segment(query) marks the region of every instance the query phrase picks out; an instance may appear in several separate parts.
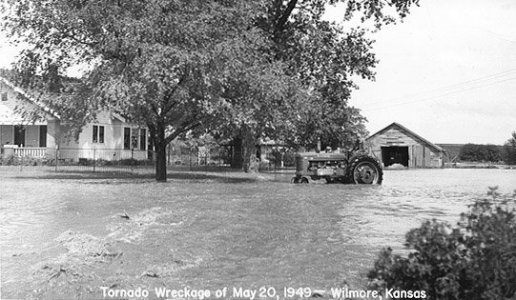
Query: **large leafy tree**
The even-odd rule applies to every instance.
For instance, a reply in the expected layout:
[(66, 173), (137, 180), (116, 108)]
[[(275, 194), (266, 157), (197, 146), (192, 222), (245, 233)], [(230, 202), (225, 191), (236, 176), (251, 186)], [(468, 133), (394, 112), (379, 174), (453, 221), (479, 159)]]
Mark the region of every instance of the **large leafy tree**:
[[(251, 153), (246, 147), (254, 147), (257, 138), (265, 136), (279, 139), (295, 147), (303, 146), (312, 149), (320, 138), (323, 145), (335, 147), (348, 145), (366, 134), (364, 125), (365, 119), (361, 115), (359, 110), (348, 105), (352, 89), (357, 88), (352, 79), (358, 77), (374, 79), (373, 69), (378, 62), (372, 51), (372, 41), (366, 37), (366, 30), (350, 27), (345, 29), (337, 23), (326, 21), (324, 17), (326, 10), (339, 3), (346, 5), (342, 16), (345, 21), (369, 20), (376, 29), (406, 16), (411, 5), (417, 4), (417, 0), (402, 1), (392, 0), (383, 1), (371, 0), (360, 1), (316, 0), (273, 0), (266, 3), (266, 13), (257, 17), (256, 26), (262, 29), (272, 43), (269, 51), (277, 61), (281, 61), (288, 68), (284, 71), (292, 80), (286, 84), (281, 105), (277, 110), (266, 110), (264, 115), (271, 116), (271, 122), (254, 123), (255, 126), (240, 126), (235, 131), (234, 147), (243, 149), (237, 152), (245, 154)], [(264, 112), (260, 110), (262, 118)]]
[[(77, 122), (78, 126), (94, 118), (94, 112), (104, 108), (115, 109), (133, 120), (148, 126), (156, 152), (156, 179), (166, 180), (165, 145), (178, 136), (194, 130), (215, 130), (226, 135), (229, 131), (248, 150), (256, 139), (264, 135), (281, 138), (301, 144), (313, 144), (314, 135), (319, 135), (330, 145), (362, 132), (364, 120), (356, 109), (348, 107), (347, 103), (353, 83), (352, 75), (373, 78), (372, 69), (377, 62), (371, 51), (371, 41), (365, 38), (364, 30), (342, 30), (337, 24), (324, 21), (322, 17), (328, 5), (346, 2), (345, 20), (350, 20), (359, 15), (365, 20), (370, 18), (378, 28), (396, 19), (383, 13), (389, 10), (403, 18), (416, 0), (349, 0), (345, 1), (327, 0), (257, 0), (253, 1), (221, 0), (202, 1), (128, 0), (95, 1), (91, 0), (5, 0), (3, 6), (5, 17), (3, 24), (11, 38), (20, 40), (29, 46), (17, 63), (18, 83), (28, 88), (47, 93), (50, 105)], [(68, 85), (61, 81), (68, 67), (86, 66), (79, 83)], [(249, 157), (249, 151), (244, 149), (244, 157)]]
[[(216, 125), (219, 117), (233, 107), (246, 106), (252, 94), (236, 98), (226, 98), (233, 78), (252, 79), (247, 85), (252, 87), (251, 93), (259, 94), (264, 82), (281, 73), (281, 68), (260, 49), (267, 48), (267, 41), (253, 23), (256, 13), (261, 10), (261, 1), (189, 1), (133, 0), (115, 1), (23, 0), (19, 1), (7, 1), (8, 16), (4, 24), (12, 36), (20, 38), (30, 46), (23, 54), (17, 65), (20, 84), (35, 90), (42, 90), (52, 95), (50, 105), (62, 112), (82, 110), (82, 124), (95, 117), (94, 112), (104, 108), (114, 109), (134, 121), (148, 126), (156, 152), (156, 178), (161, 181), (166, 180), (165, 148), (168, 143), (178, 136), (196, 128)], [(86, 65), (88, 69), (75, 89), (65, 90), (62, 78), (69, 66)]]

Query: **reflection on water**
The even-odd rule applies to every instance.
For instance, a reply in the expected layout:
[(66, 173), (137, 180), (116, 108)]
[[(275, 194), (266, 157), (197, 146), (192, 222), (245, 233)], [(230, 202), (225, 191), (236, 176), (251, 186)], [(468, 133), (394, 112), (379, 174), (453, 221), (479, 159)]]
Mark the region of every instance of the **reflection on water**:
[[(401, 251), (405, 233), (425, 220), (434, 218), (454, 223), (474, 198), (484, 196), (489, 186), (499, 185), (501, 192), (512, 192), (516, 187), (516, 170), (466, 170), (445, 169), (433, 170), (386, 171), (383, 186), (325, 184), (293, 185), (288, 183), (291, 175), (264, 175), (266, 180), (234, 182), (217, 180), (174, 179), (165, 184), (139, 179), (85, 180), (0, 178), (0, 231), (3, 293), (8, 296), (25, 296), (23, 289), (34, 288), (29, 284), (39, 274), (34, 269), (67, 251), (55, 241), (65, 231), (85, 233), (102, 239), (112, 246), (125, 249), (125, 269), (116, 271), (117, 280), (127, 283), (153, 285), (159, 282), (143, 281), (139, 275), (150, 265), (158, 266), (174, 260), (183, 267), (170, 270), (155, 278), (163, 285), (185, 285), (209, 288), (225, 286), (307, 286), (315, 288), (335, 287), (346, 281), (355, 286), (361, 285), (379, 250), (386, 245)], [(104, 264), (90, 267), (96, 279), (84, 279), (81, 284), (103, 281), (103, 276), (114, 277)], [(137, 239), (121, 239), (122, 234), (139, 234)], [(125, 212), (133, 219), (125, 220), (119, 216)]]

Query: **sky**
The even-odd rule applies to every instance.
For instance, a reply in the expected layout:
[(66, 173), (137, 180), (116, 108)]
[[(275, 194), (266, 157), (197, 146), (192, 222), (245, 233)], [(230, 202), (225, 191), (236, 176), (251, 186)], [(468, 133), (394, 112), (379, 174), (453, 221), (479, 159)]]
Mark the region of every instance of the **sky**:
[[(353, 93), (350, 103), (360, 109), (368, 121), (367, 128), (372, 134), (394, 122), (401, 124), (433, 143), (459, 143), (502, 144), (510, 138), (512, 132), (516, 130), (516, 0), (420, 0), (420, 7), (414, 7), (404, 22), (387, 27), (371, 36), (376, 40), (373, 51), (380, 61), (376, 69), (376, 81), (357, 80), (360, 89)], [(328, 13), (330, 19), (339, 20), (343, 10), (337, 7)]]
[[(372, 134), (394, 122), (399, 123), (433, 143), (455, 143), (502, 144), (510, 138), (512, 132), (516, 130), (516, 0), (420, 0), (420, 7), (414, 7), (403, 23), (388, 26), (370, 36), (376, 40), (373, 51), (380, 61), (376, 69), (376, 81), (356, 80), (360, 88), (352, 93), (351, 105), (361, 109), (362, 113), (368, 120), (366, 127)], [(0, 67), (8, 67), (19, 50), (9, 47), (4, 36), (0, 32)], [(343, 15), (343, 7), (332, 7), (328, 13), (328, 18), (339, 21)]]

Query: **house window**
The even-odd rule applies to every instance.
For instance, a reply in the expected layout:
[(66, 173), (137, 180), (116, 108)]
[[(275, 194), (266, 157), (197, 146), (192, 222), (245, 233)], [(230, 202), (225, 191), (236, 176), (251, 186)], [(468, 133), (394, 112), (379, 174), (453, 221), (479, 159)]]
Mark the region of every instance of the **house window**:
[(92, 138), (92, 142), (95, 143), (104, 143), (104, 126), (93, 125)]
[(99, 126), (99, 143), (104, 143), (104, 126)]
[(1, 95), (1, 99), (2, 101), (6, 101), (8, 100), (8, 96), (7, 92), (2, 92)]
[(139, 135), (138, 131), (140, 131), (136, 128), (132, 128), (131, 133), (131, 148), (134, 149), (138, 149), (138, 141)]
[(128, 127), (124, 128), (124, 135), (123, 142), (124, 150), (132, 150), (130, 149), (139, 150), (145, 150), (146, 148), (147, 137), (146, 139), (147, 132), (146, 129), (132, 128), (126, 128)]
[(98, 127), (97, 125), (93, 125), (92, 140), (93, 143), (98, 143)]
[(131, 129), (129, 128), (124, 128), (124, 141), (123, 139), (124, 145), (124, 150), (130, 150), (131, 148)]
[(146, 148), (146, 129), (140, 129), (140, 150), (145, 150)]

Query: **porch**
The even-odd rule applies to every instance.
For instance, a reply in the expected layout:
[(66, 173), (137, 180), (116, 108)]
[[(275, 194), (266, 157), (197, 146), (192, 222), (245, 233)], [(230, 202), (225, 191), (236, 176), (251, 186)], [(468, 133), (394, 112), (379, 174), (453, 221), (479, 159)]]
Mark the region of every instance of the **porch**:
[(100, 160), (113, 161), (130, 159), (139, 160), (147, 160), (147, 151), (141, 150), (100, 149), (90, 148), (67, 148), (59, 149), (47, 147), (21, 147), (17, 145), (5, 145), (0, 148), (0, 159), (19, 158), (53, 159), (55, 158), (73, 162), (78, 162), (82, 159), (95, 160)]
[(11, 145), (16, 145), (19, 147), (50, 147), (55, 146), (55, 142), (56, 128), (55, 123), (46, 123), (48, 122), (32, 125), (4, 124), (0, 123), (0, 146)]
[(0, 152), (2, 158), (7, 158), (12, 156), (22, 158), (28, 157), (37, 158), (43, 158), (51, 155), (55, 155), (55, 123), (47, 122), (34, 125), (2, 124), (0, 124)]

